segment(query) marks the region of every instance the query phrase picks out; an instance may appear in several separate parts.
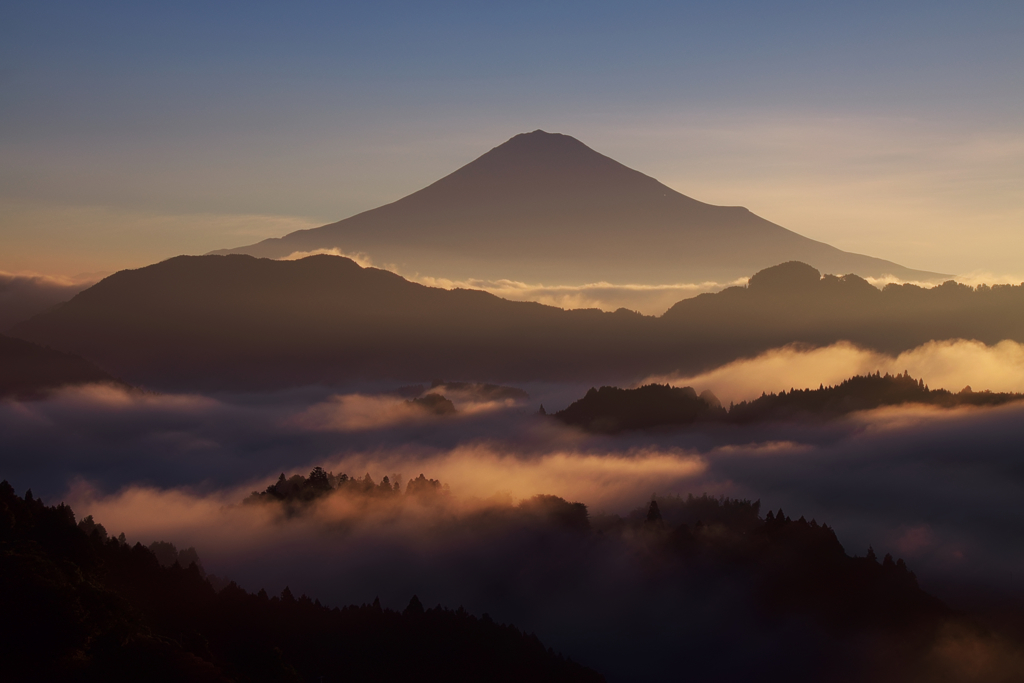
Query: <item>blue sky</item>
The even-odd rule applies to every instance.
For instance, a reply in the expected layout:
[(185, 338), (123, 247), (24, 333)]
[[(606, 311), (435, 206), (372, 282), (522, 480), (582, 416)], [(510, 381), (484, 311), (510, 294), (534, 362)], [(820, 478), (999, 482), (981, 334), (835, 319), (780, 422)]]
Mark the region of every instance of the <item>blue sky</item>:
[(566, 133), (701, 200), (745, 206), (787, 227), (846, 248), (947, 272), (1019, 273), (1007, 253), (1024, 246), (1024, 5), (1016, 1), (865, 3), (794, 2), (636, 3), (229, 3), (6, 2), (0, 5), (0, 213), (0, 270), (64, 273), (135, 265), (178, 253), (240, 244), (290, 228), (334, 220), (400, 197), (436, 179), (518, 132), (539, 128)]

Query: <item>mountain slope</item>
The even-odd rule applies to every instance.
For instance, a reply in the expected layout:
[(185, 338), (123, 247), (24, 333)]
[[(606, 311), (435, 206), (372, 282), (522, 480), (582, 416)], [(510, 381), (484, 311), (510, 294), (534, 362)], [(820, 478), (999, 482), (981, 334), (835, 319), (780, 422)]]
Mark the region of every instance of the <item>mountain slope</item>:
[(509, 279), (553, 285), (598, 282), (658, 284), (712, 280), (726, 283), (782, 261), (801, 260), (829, 273), (856, 273), (867, 278), (889, 275), (911, 280), (936, 280), (939, 274), (912, 270), (884, 260), (845, 252), (802, 236), (755, 215), (744, 208), (715, 206), (694, 200), (595, 151), (570, 136), (536, 131), (515, 137), (431, 185), (400, 200), (332, 224), (214, 254), (240, 253), (279, 259), (294, 253), (336, 248), (345, 253), (365, 252), (376, 263), (394, 264), (402, 272), (458, 279)]
[(15, 327), (12, 334), (90, 359), (105, 370), (132, 383), (158, 389), (254, 389), (361, 380), (428, 381), (433, 378), (501, 382), (569, 380), (611, 384), (633, 382), (655, 373), (694, 372), (791, 343), (825, 345), (843, 340), (894, 354), (935, 339), (967, 338), (992, 343), (1008, 338), (1024, 342), (1024, 286), (969, 287), (951, 282), (929, 290), (910, 285), (890, 285), (882, 292), (856, 276), (822, 276), (806, 264), (788, 263), (756, 273), (748, 285), (681, 301), (659, 319), (627, 311), (565, 310), (535, 303), (507, 301), (478, 290), (442, 290), (412, 283), (388, 271), (361, 267), (346, 258), (322, 255), (288, 262), (235, 255), (182, 257), (108, 277), (61, 306)]
[(85, 359), (18, 339), (0, 335), (0, 397), (13, 397), (21, 399), (38, 398), (53, 390), (63, 386), (93, 383), (121, 383)]
[[(567, 378), (611, 357), (629, 366), (635, 326), (654, 321), (632, 313), (606, 314), (599, 311), (568, 311), (535, 303), (507, 301), (481, 291), (436, 289), (413, 283), (387, 271), (361, 267), (347, 259), (321, 255), (294, 261), (278, 261), (241, 256), (179, 257), (137, 270), (119, 272), (76, 296), (57, 310), (36, 317), (16, 328), (17, 335), (33, 340), (49, 339), (141, 384), (173, 388), (249, 388), (384, 378), (426, 380), (433, 378), (522, 377), (534, 374)], [(593, 340), (585, 348), (578, 345), (583, 339)]]

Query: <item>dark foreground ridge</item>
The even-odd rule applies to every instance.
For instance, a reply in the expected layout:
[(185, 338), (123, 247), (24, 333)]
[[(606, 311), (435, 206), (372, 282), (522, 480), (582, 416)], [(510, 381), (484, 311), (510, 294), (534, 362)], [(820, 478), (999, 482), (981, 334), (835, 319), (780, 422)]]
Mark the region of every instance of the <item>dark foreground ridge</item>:
[(975, 392), (969, 386), (957, 393), (942, 389), (931, 389), (908, 374), (896, 375), (870, 375), (853, 377), (835, 386), (793, 390), (776, 394), (765, 394), (750, 402), (745, 401), (725, 409), (709, 390), (698, 396), (693, 388), (653, 384), (631, 389), (611, 387), (591, 388), (585, 396), (553, 416), (563, 422), (596, 432), (612, 433), (621, 431), (711, 423), (739, 424), (772, 421), (822, 420), (833, 419), (857, 411), (907, 404), (917, 404), (948, 408), (963, 406), (994, 406), (1024, 400), (1024, 394), (1014, 393)]
[(425, 608), (415, 595), (402, 614), (375, 604), (330, 609), (304, 595), (297, 598), (286, 588), (280, 597), (250, 594), (231, 583), (218, 592), (204, 577), (198, 564), (162, 566), (158, 555), (169, 550), (169, 544), (154, 543), (152, 549), (106, 538), (106, 532), (89, 517), (78, 525), (69, 506), (48, 507), (28, 493), (22, 500), (5, 480), (0, 486), (0, 649), (7, 680), (88, 681), (393, 681), (400, 680), (495, 681), (603, 681), (599, 675), (550, 651), (535, 637), (492, 621), (486, 614), (481, 620), (461, 609)]
[(529, 302), (511, 302), (478, 290), (446, 290), (414, 284), (389, 271), (361, 267), (347, 258), (322, 255), (289, 262), (233, 256), (177, 257), (155, 265), (111, 275), (63, 305), (17, 326), (11, 334), (89, 359), (104, 370), (135, 385), (160, 390), (248, 390), (364, 380), (428, 381), (436, 377), (455, 377), (483, 382), (563, 381), (634, 382), (651, 374), (692, 373), (793, 343), (822, 346), (843, 340), (892, 355), (934, 340), (972, 339), (991, 344), (1007, 339), (1024, 342), (1024, 286), (970, 287), (950, 282), (931, 289), (891, 284), (881, 291), (857, 276), (825, 276), (803, 263), (788, 263), (756, 273), (747, 285), (681, 301), (658, 319), (628, 311), (566, 310)]
[[(508, 558), (472, 581), (505, 584), (508, 600), (531, 603), (527, 612), (549, 605), (562, 620), (571, 611), (575, 632), (558, 636), (601, 666), (611, 680), (637, 681), (663, 678), (683, 669), (707, 680), (863, 681), (972, 680), (945, 675), (951, 657), (964, 650), (993, 655), (992, 644), (1005, 644), (998, 670), (1012, 677), (1022, 671), (1006, 653), (1006, 643), (922, 590), (904, 562), (888, 556), (850, 557), (829, 526), (771, 511), (761, 518), (759, 502), (702, 496), (660, 496), (628, 515), (588, 515), (585, 505), (546, 495), (468, 515), (458, 533), (484, 526), (497, 544), (520, 541)], [(28, 493), (20, 499), (5, 481), (0, 491), (0, 655), (12, 680), (311, 681), (475, 680), (502, 681), (601, 681), (601, 676), (550, 651), (533, 636), (461, 610), (426, 609), (415, 596), (401, 614), (374, 604), (330, 609), (305, 596), (249, 594), (232, 583), (205, 577), (195, 551), (156, 541), (148, 548), (112, 538), (89, 516), (78, 524), (67, 505), (48, 507)], [(393, 505), (397, 496), (441, 496), (436, 482), (419, 476), (404, 494), (389, 484), (328, 477), (318, 468), (308, 477), (283, 478), (256, 500), (305, 515), (319, 496), (359, 496), (364, 504)], [(626, 562), (640, 571), (613, 574), (609, 586), (600, 577)], [(554, 587), (535, 582), (539, 572), (559, 574)], [(303, 502), (308, 487), (320, 489)]]

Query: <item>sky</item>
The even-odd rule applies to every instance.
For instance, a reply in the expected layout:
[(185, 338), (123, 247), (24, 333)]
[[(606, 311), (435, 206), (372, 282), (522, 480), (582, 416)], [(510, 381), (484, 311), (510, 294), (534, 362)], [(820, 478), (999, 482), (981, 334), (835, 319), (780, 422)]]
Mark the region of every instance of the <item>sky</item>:
[(345, 218), (416, 191), (520, 132), (541, 129), (573, 135), (595, 149), (702, 201), (747, 207), (769, 220), (843, 249), (890, 259), (909, 267), (1020, 282), (1024, 275), (1024, 52), (1024, 5), (1015, 0), (961, 3), (911, 1), (898, 3), (776, 2), (260, 3), (0, 2), (0, 272), (71, 277), (141, 266), (175, 255), (236, 246)]

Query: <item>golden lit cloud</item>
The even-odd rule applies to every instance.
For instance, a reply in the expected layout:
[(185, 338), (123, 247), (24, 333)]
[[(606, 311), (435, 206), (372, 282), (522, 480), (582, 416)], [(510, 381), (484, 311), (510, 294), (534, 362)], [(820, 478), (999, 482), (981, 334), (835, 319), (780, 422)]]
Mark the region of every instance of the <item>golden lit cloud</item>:
[(762, 392), (776, 393), (794, 388), (804, 389), (837, 384), (853, 376), (877, 372), (895, 374), (907, 372), (932, 387), (958, 391), (969, 385), (974, 389), (1002, 392), (1024, 392), (1024, 345), (1008, 340), (989, 346), (975, 340), (933, 341), (900, 354), (895, 357), (858, 347), (848, 342), (810, 349), (796, 345), (771, 350), (754, 358), (738, 360), (702, 374), (693, 376), (652, 376), (642, 382), (692, 386), (698, 390), (711, 389), (725, 404), (758, 398)]

